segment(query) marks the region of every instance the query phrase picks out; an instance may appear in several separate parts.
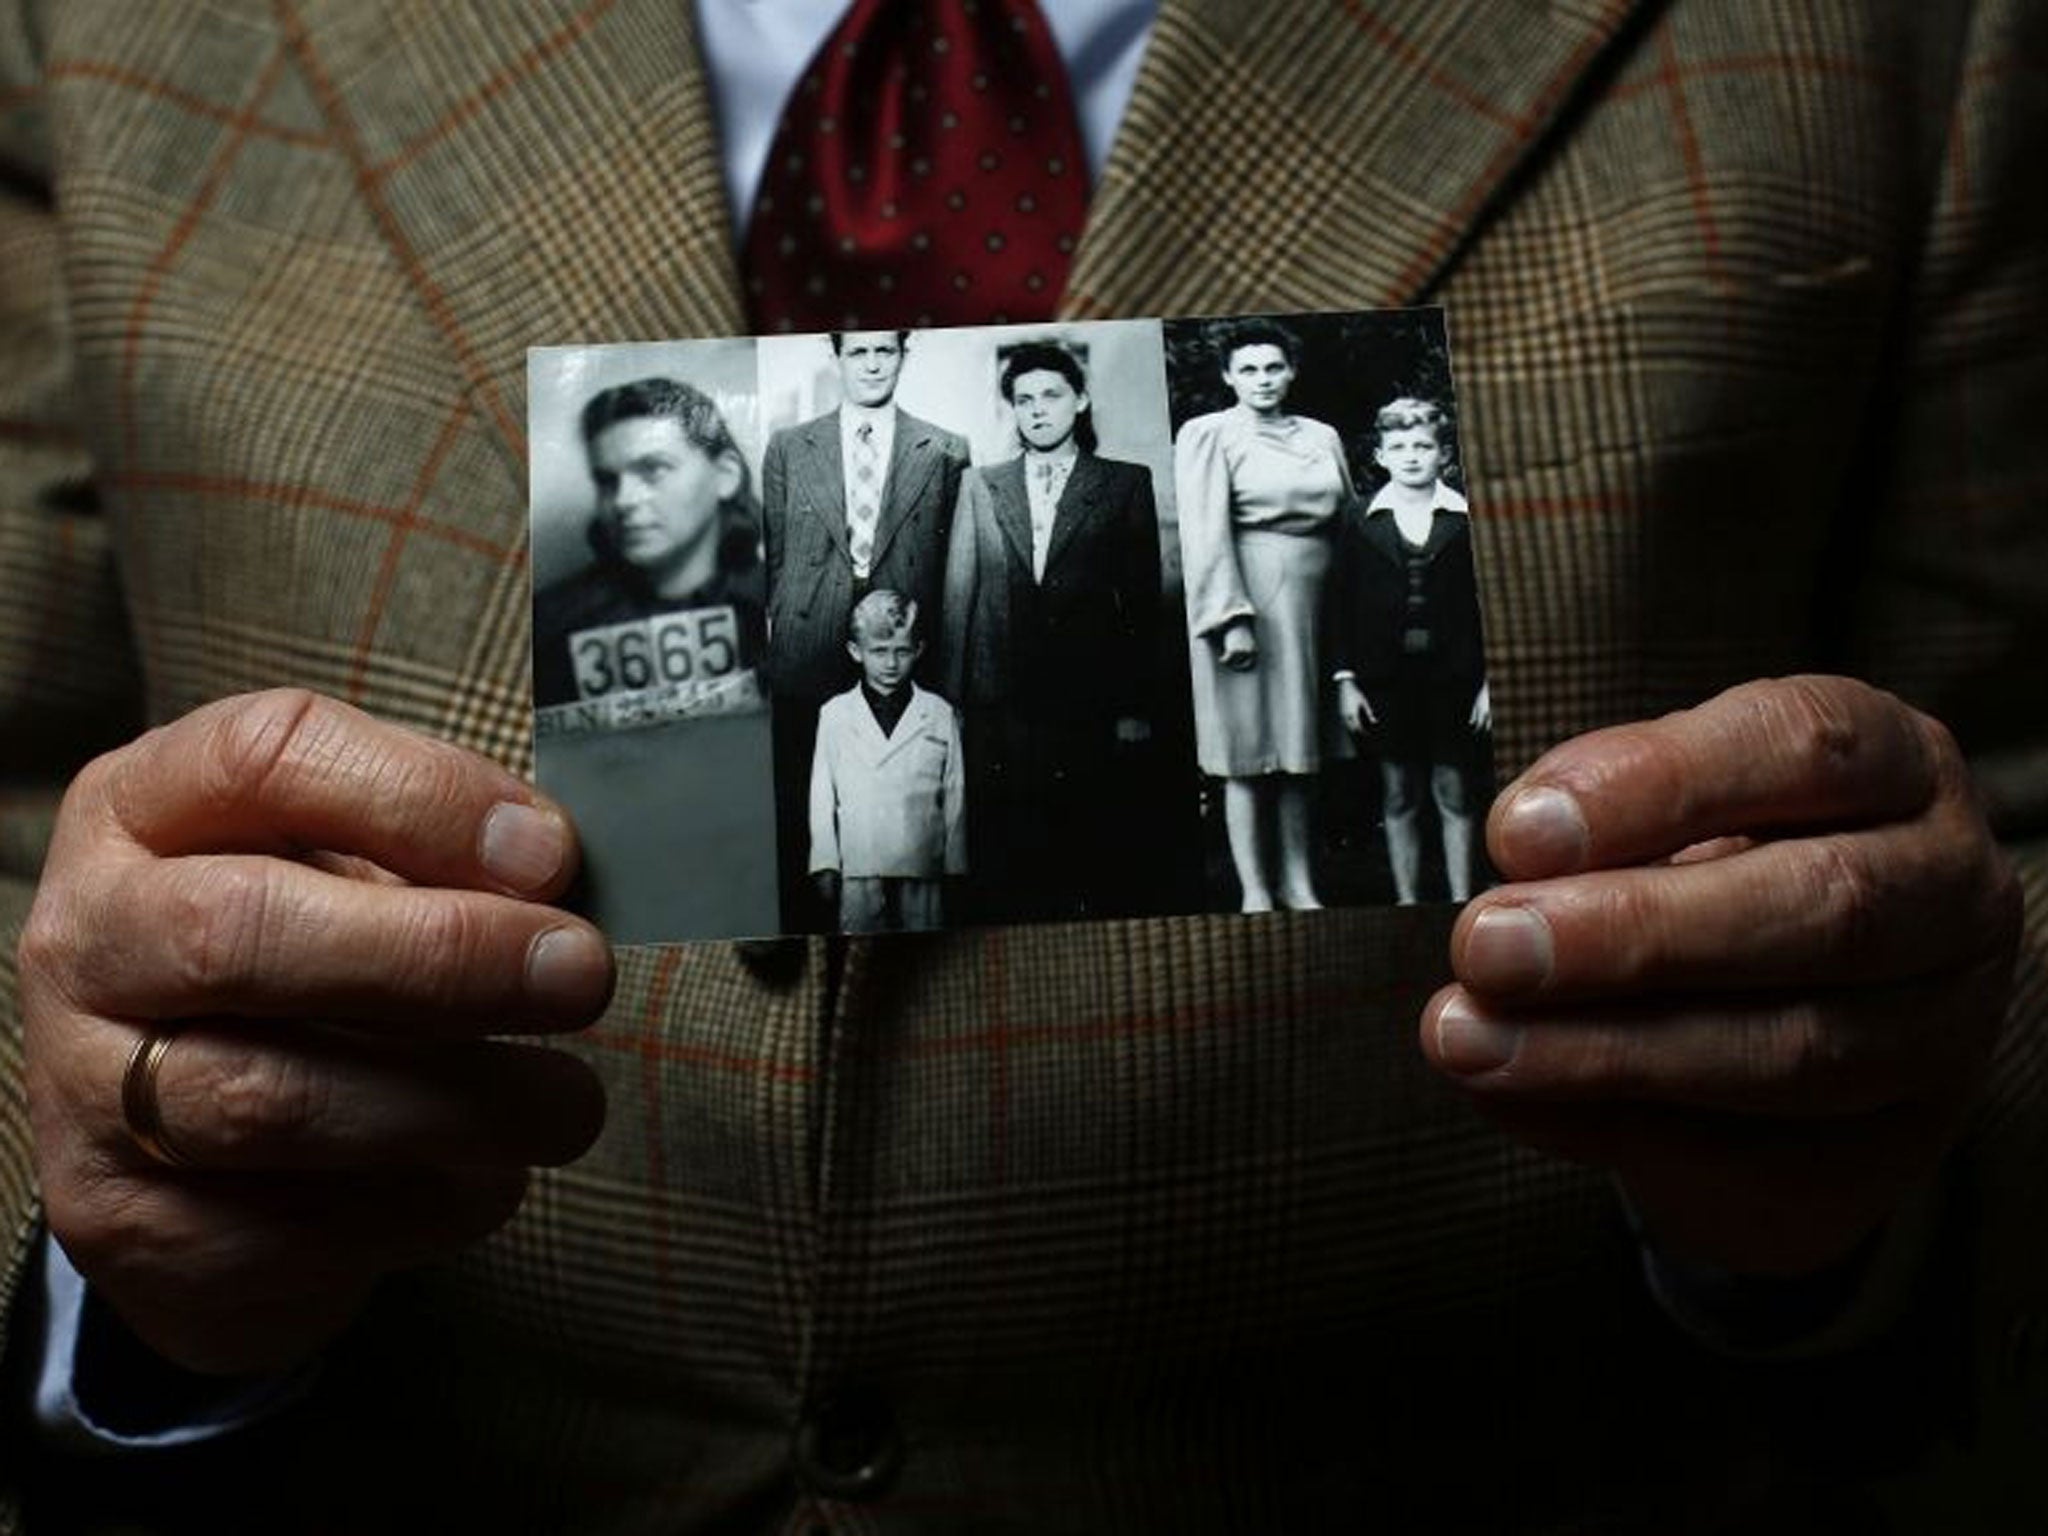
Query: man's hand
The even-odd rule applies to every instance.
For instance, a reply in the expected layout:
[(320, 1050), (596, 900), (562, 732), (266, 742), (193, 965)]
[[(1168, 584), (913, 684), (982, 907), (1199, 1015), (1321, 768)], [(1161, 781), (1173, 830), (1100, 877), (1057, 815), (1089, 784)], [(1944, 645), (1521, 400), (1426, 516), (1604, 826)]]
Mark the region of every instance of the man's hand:
[(1473, 902), (1452, 935), (1453, 984), (1424, 1009), (1423, 1049), (1507, 1129), (1540, 1147), (1614, 1169), (1665, 1251), (1683, 1259), (1757, 1273), (1800, 1274), (1841, 1258), (1882, 1221), (1905, 1186), (1933, 1168), (1955, 1134), (1980, 1082), (2008, 996), (2020, 922), (2018, 884), (1985, 827), (1958, 751), (1942, 725), (1857, 681), (1811, 677), (1742, 685), (1689, 712), (1592, 733), (1552, 749), (1498, 799), (1488, 826), (1489, 849), (1509, 884)]
[[(310, 694), (280, 691), (211, 704), (87, 766), (68, 793), (18, 954), (36, 1160), (52, 1233), (141, 1338), (172, 1362), (203, 1372), (279, 1369), (308, 1355), (345, 1324), (383, 1274), (445, 1255), (497, 1228), (520, 1204), (528, 1166), (566, 1163), (593, 1141), (604, 1113), (596, 1077), (573, 1057), (482, 1037), (576, 1029), (601, 1013), (613, 984), (609, 950), (591, 925), (543, 904), (567, 887), (577, 859), (566, 816), (498, 765)], [(168, 1167), (139, 1147), (122, 1116), (123, 1066), (146, 1031), (179, 1025), (156, 1079), (163, 1137), (190, 1166)]]

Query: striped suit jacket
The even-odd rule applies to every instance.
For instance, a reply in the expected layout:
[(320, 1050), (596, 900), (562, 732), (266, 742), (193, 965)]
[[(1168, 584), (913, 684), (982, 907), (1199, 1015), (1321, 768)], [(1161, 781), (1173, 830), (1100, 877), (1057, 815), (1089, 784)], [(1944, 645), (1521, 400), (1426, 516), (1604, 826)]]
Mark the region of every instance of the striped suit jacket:
[[(775, 433), (766, 449), (762, 477), (764, 530), (769, 571), (772, 624), (766, 671), (771, 690), (811, 707), (851, 685), (857, 674), (846, 654), (847, 619), (860, 592), (851, 559), (840, 416), (836, 410)], [(885, 475), (867, 580), (869, 587), (900, 590), (934, 612), (945, 565), (948, 530), (969, 454), (964, 439), (896, 408), (893, 450)]]
[[(1815, 666), (1859, 671), (1945, 716), (1966, 743), (2032, 897), (2017, 1000), (1988, 1096), (1955, 1163), (1954, 1221), (1911, 1322), (1876, 1363), (1765, 1367), (1711, 1359), (1659, 1323), (1603, 1179), (1510, 1146), (1421, 1064), (1411, 1021), (1445, 968), (1443, 915), (1382, 912), (1033, 929), (804, 948), (773, 966), (716, 945), (630, 951), (611, 1014), (576, 1044), (611, 1086), (604, 1139), (460, 1264), (396, 1282), (328, 1361), (316, 1401), (178, 1486), (152, 1518), (280, 1528), (877, 1531), (1655, 1530), (1825, 1526), (2001, 1529), (1989, 1512), (2044, 1495), (1999, 1449), (2038, 1447), (2048, 1309), (2048, 708), (2044, 203), (2038, 192), (2048, 17), (2037, 0), (1262, 0), (1166, 0), (1075, 262), (1066, 310), (1084, 317), (1443, 302), (1456, 344), (1503, 769), (1580, 729), (1686, 705), (1739, 678)], [(736, 332), (745, 328), (712, 128), (686, 0), (10, 0), (0, 11), (0, 599), (1, 927), (19, 922), (57, 776), (108, 732), (244, 688), (304, 683), (523, 767), (529, 762), (523, 357), (527, 345)], [(8, 943), (0, 943), (0, 1249), (11, 1292), (36, 1232)], [(800, 1475), (817, 1426), (895, 1457), (889, 1485), (828, 1494)]]

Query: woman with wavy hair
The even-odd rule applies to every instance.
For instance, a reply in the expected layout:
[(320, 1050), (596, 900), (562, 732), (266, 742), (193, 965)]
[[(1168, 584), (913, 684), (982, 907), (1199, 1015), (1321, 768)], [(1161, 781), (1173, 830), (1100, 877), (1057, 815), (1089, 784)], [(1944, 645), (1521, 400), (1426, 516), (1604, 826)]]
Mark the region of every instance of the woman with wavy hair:
[(730, 608), (731, 622), (711, 636), (706, 658), (731, 673), (754, 667), (765, 644), (765, 582), (760, 553), (760, 515), (749, 468), (714, 400), (690, 383), (656, 376), (605, 389), (584, 406), (580, 425), (598, 501), (587, 531), (593, 563), (541, 591), (535, 600), (535, 702), (542, 706), (567, 702), (619, 687), (612, 658), (603, 646), (576, 646), (577, 637), (591, 630), (679, 611)]

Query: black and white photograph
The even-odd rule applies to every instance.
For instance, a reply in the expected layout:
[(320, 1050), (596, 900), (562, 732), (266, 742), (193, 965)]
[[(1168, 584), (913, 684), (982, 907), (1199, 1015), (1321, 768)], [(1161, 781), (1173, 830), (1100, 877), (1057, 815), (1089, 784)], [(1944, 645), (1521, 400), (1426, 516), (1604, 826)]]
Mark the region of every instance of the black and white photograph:
[(535, 721), (539, 782), (573, 809), (584, 834), (583, 906), (622, 942), (814, 932), (876, 933), (1004, 923), (1465, 899), (1489, 882), (1476, 830), (1491, 788), (1490, 711), (1449, 361), (1440, 312), (1413, 312), (844, 332), (535, 351), (532, 355)]
[(1493, 787), (1491, 715), (1467, 501), (1457, 454), (1456, 407), (1441, 309), (1165, 321), (1187, 609), (1193, 710), (1211, 857), (1209, 905), (1257, 911), (1466, 899), (1492, 881), (1479, 832)]
[(762, 477), (771, 623), (766, 670), (775, 722), (777, 829), (785, 929), (859, 932), (1180, 910), (1195, 866), (1194, 822), (1179, 828), (1155, 795), (1159, 766), (1187, 734), (1184, 688), (1164, 662), (1180, 622), (1168, 581), (1172, 496), (1160, 333), (1155, 322), (774, 336), (760, 340), (760, 400), (768, 438)]
[[(957, 403), (937, 378), (944, 343), (895, 330), (765, 338), (760, 342), (759, 376), (766, 441), (762, 477), (771, 628), (765, 670), (772, 696), (777, 861), (784, 931), (828, 931), (872, 900), (874, 926), (942, 926), (944, 889), (964, 866), (959, 751), (949, 704), (943, 730), (929, 696), (934, 673), (929, 634), (938, 610), (948, 528), (970, 452), (961, 432), (932, 418), (957, 414)], [(885, 641), (910, 660), (883, 672), (866, 661)], [(837, 706), (870, 696), (880, 701), (881, 719)], [(867, 762), (854, 785), (844, 784), (856, 755)], [(855, 723), (872, 729), (872, 743), (851, 740)], [(884, 836), (881, 796), (894, 795)]]
[(532, 350), (529, 354), (536, 776), (543, 789), (574, 809), (583, 850), (578, 904), (619, 943), (773, 932), (779, 920), (774, 876), (770, 725), (761, 673), (767, 633), (753, 343), (741, 340)]

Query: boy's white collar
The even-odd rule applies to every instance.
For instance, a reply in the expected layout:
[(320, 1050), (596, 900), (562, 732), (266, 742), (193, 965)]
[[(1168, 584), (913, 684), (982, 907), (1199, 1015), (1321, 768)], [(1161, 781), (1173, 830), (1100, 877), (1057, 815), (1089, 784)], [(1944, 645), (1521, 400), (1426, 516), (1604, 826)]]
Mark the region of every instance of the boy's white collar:
[[(1432, 509), (1461, 513), (1469, 513), (1469, 506), (1466, 497), (1440, 479), (1436, 482), (1432, 502)], [(1376, 492), (1368, 505), (1368, 511), (1394, 510), (1395, 504), (1390, 494), (1394, 484), (1390, 481)]]

